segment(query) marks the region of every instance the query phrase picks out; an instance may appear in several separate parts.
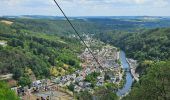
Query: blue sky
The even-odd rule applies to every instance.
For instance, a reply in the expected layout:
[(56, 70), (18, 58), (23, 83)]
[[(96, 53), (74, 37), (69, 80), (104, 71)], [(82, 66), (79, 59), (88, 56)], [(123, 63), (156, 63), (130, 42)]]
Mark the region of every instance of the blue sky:
[[(70, 16), (170, 16), (170, 0), (57, 0), (58, 2), (64, 10), (67, 15)], [(61, 16), (61, 14), (57, 7), (55, 5), (53, 1), (54, 0), (0, 0), (0, 16), (7, 15), (46, 15)]]

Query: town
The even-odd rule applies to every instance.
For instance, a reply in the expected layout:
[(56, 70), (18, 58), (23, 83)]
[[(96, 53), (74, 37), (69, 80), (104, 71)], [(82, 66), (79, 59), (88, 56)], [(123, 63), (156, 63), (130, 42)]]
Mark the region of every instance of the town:
[(74, 92), (78, 92), (87, 90), (88, 91), (92, 92), (94, 91), (94, 87), (98, 87), (103, 86), (108, 83), (114, 84), (118, 86), (121, 83), (122, 79), (124, 73), (120, 64), (119, 57), (119, 50), (116, 48), (112, 46), (108, 45), (105, 44), (100, 41), (92, 39), (88, 36), (86, 36), (86, 41), (85, 41), (88, 46), (90, 46), (92, 52), (97, 59), (101, 66), (98, 65), (89, 51), (88, 48), (85, 49), (82, 54), (79, 55), (79, 57), (82, 61), (84, 63), (81, 63), (82, 69), (83, 70), (78, 70), (72, 74), (59, 77), (56, 78), (56, 82), (59, 86), (64, 87), (68, 87), (66, 86), (73, 85), (74, 87)]

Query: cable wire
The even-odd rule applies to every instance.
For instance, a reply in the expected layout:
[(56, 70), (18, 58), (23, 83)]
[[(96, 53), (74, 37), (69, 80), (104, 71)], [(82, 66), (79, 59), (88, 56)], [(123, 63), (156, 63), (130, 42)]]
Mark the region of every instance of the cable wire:
[(89, 48), (83, 39), (80, 35), (79, 33), (69, 19), (64, 12), (60, 6), (57, 2), (56, 0), (54, 0), (54, 1), (56, 5), (62, 13), (66, 19), (67, 21), (73, 29), (74, 30), (76, 34), (83, 43), (93, 57), (94, 60), (96, 61), (99, 66), (99, 67), (103, 69), (103, 68), (97, 59), (92, 52), (90, 48), (90, 46)]

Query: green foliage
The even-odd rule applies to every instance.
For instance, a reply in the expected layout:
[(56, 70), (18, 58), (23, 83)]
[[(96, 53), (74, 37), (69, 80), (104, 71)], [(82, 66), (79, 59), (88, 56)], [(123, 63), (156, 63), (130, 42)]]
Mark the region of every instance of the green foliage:
[(24, 46), (23, 42), (21, 40), (17, 39), (12, 39), (12, 40), (8, 42), (8, 45), (15, 47), (20, 46), (23, 48)]
[(12, 31), (12, 29), (10, 28), (11, 27), (5, 24), (0, 22), (0, 34), (3, 33), (11, 33)]
[(69, 90), (74, 92), (74, 84), (70, 84), (68, 87)]
[(59, 61), (63, 61), (62, 62), (71, 66), (78, 67), (80, 67), (79, 64), (80, 61), (76, 59), (78, 58), (74, 55), (72, 55), (73, 52), (67, 49), (63, 49), (61, 54), (59, 54), (58, 59)]
[(90, 74), (85, 77), (85, 81), (92, 83), (92, 86), (94, 86), (97, 81), (97, 77), (101, 74), (100, 73), (94, 72)]
[[(66, 73), (72, 73), (75, 70), (79, 68), (80, 68), (80, 61), (78, 60), (77, 55), (78, 52), (80, 52), (80, 49), (82, 46), (80, 45), (80, 42), (76, 41), (70, 38), (62, 38), (62, 39), (56, 35), (49, 35), (44, 33), (37, 33), (37, 31), (34, 32), (30, 28), (33, 28), (34, 31), (37, 28), (39, 27), (40, 29), (37, 29), (39, 32), (47, 32), (42, 29), (42, 31), (40, 31), (41, 29), (39, 26), (34, 26), (34, 24), (31, 24), (32, 22), (29, 22), (30, 24), (28, 24), (30, 28), (23, 28), (25, 26), (16, 20), (15, 20), (16, 22), (12, 26), (7, 26), (8, 25), (2, 24), (3, 26), (2, 27), (6, 27), (9, 28), (9, 33), (6, 33), (6, 30), (0, 30), (1, 34), (0, 34), (0, 39), (7, 41), (7, 46), (6, 47), (2, 47), (0, 48), (0, 71), (2, 74), (11, 73), (13, 74), (13, 77), (14, 79), (19, 81), (19, 84), (21, 84), (22, 86), (30, 84), (29, 76), (26, 75), (26, 73), (23, 72), (28, 68), (32, 70), (34, 75), (36, 76), (38, 79), (50, 77), (50, 69), (52, 66), (56, 67), (56, 68), (61, 67), (63, 70), (64, 64), (70, 65), (68, 66), (68, 68), (66, 69), (66, 73), (65, 73), (66, 74)], [(1, 28), (1, 23), (0, 23), (0, 28)], [(38, 21), (37, 23), (39, 23)], [(28, 31), (27, 29), (29, 29)]]
[(31, 81), (28, 76), (24, 76), (26, 77), (20, 77), (19, 82), (20, 85), (23, 86), (29, 86), (31, 83)]
[(110, 76), (106, 74), (105, 74), (104, 78), (105, 82), (106, 80), (110, 80)]
[(76, 98), (79, 100), (93, 100), (93, 96), (87, 91), (82, 91), (84, 92), (81, 92), (77, 94), (76, 93)]
[(118, 96), (112, 91), (114, 90), (110, 88), (100, 87), (102, 88), (97, 88), (99, 89), (95, 90), (94, 97), (96, 97), (96, 100), (118, 100)]
[(19, 100), (19, 99), (15, 93), (13, 92), (15, 91), (10, 90), (10, 89), (6, 84), (5, 82), (0, 82), (0, 99), (3, 100)]
[(104, 34), (99, 34), (98, 37), (99, 38), (103, 41), (106, 42), (116, 45), (116, 46), (121, 48), (126, 51), (127, 56), (130, 57), (137, 59), (141, 61), (146, 59), (151, 60), (164, 60), (169, 59), (170, 55), (170, 35), (170, 31), (169, 33), (170, 28), (157, 28), (155, 29), (147, 30), (143, 32), (137, 33), (119, 32), (117, 32), (115, 31)]
[(22, 70), (18, 68), (14, 68), (13, 71), (13, 77), (16, 81), (17, 80), (23, 75)]
[(126, 100), (157, 100), (169, 100), (170, 98), (170, 81), (170, 72), (169, 74), (170, 68), (170, 63), (168, 60), (167, 62), (163, 61), (162, 62), (158, 62), (153, 64), (149, 67), (147, 69), (147, 73), (143, 76), (142, 76), (141, 80), (137, 83), (135, 85), (132, 89), (132, 90), (128, 96), (123, 99)]
[(145, 61), (141, 61), (136, 69), (136, 72), (140, 74), (141, 75), (146, 74), (147, 68), (151, 66), (154, 62), (155, 61), (147, 60), (143, 60)]
[(0, 70), (3, 72), (1, 73), (6, 73), (10, 72), (14, 74), (14, 79), (18, 79), (17, 80), (22, 76), (25, 68), (30, 67), (33, 71), (34, 73), (37, 77), (41, 75), (42, 76), (48, 76), (47, 71), (48, 71), (47, 69), (48, 67), (46, 63), (45, 63), (39, 58), (33, 55), (29, 55), (29, 53), (24, 53), (24, 51), (20, 49), (10, 49), (6, 48), (6, 49), (0, 51), (0, 60), (3, 61), (2, 64), (2, 68)]
[(117, 95), (110, 89), (104, 88), (106, 87), (102, 87), (100, 88), (96, 89), (98, 90), (94, 90), (96, 91), (92, 94), (87, 91), (84, 91), (76, 94), (76, 98), (79, 100), (93, 100), (95, 97), (95, 100), (118, 100), (119, 99)]
[[(15, 19), (16, 21), (17, 22), (13, 24), (12, 27), (18, 30), (19, 29), (22, 27), (22, 29), (34, 31), (33, 32), (43, 33), (52, 34), (57, 34), (63, 36), (65, 36), (69, 34), (73, 34), (74, 32), (73, 30), (68, 23), (64, 20), (56, 20), (40, 19)], [(94, 33), (94, 32), (98, 31), (101, 26), (95, 23), (95, 22), (80, 20), (74, 20), (72, 23), (74, 24), (76, 28), (79, 32)]]

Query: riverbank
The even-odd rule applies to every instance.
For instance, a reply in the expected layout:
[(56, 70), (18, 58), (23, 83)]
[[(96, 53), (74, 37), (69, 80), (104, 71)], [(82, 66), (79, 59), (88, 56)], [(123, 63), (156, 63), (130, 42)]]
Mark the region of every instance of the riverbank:
[[(120, 100), (127, 95), (128, 95), (131, 90), (131, 87), (134, 81), (134, 80), (139, 81), (139, 74), (135, 73), (135, 72), (137, 65), (137, 61), (135, 60), (126, 58), (124, 53), (123, 53), (126, 61), (123, 62), (128, 64), (125, 65), (124, 67), (122, 63), (122, 66), (124, 70), (127, 68), (131, 69), (129, 70), (131, 71), (127, 71), (126, 74), (129, 78), (126, 77), (126, 80), (130, 79), (128, 78), (132, 79), (131, 83), (132, 82), (130, 87), (129, 88), (128, 92), (127, 90), (125, 94), (124, 92), (124, 94), (120, 96)], [(128, 84), (128, 80), (127, 82), (125, 85), (126, 87), (126, 84)]]
[(130, 71), (134, 79), (134, 80), (139, 81), (139, 74), (135, 72), (137, 67), (137, 61), (135, 60), (126, 58), (127, 61), (129, 65), (130, 69)]

